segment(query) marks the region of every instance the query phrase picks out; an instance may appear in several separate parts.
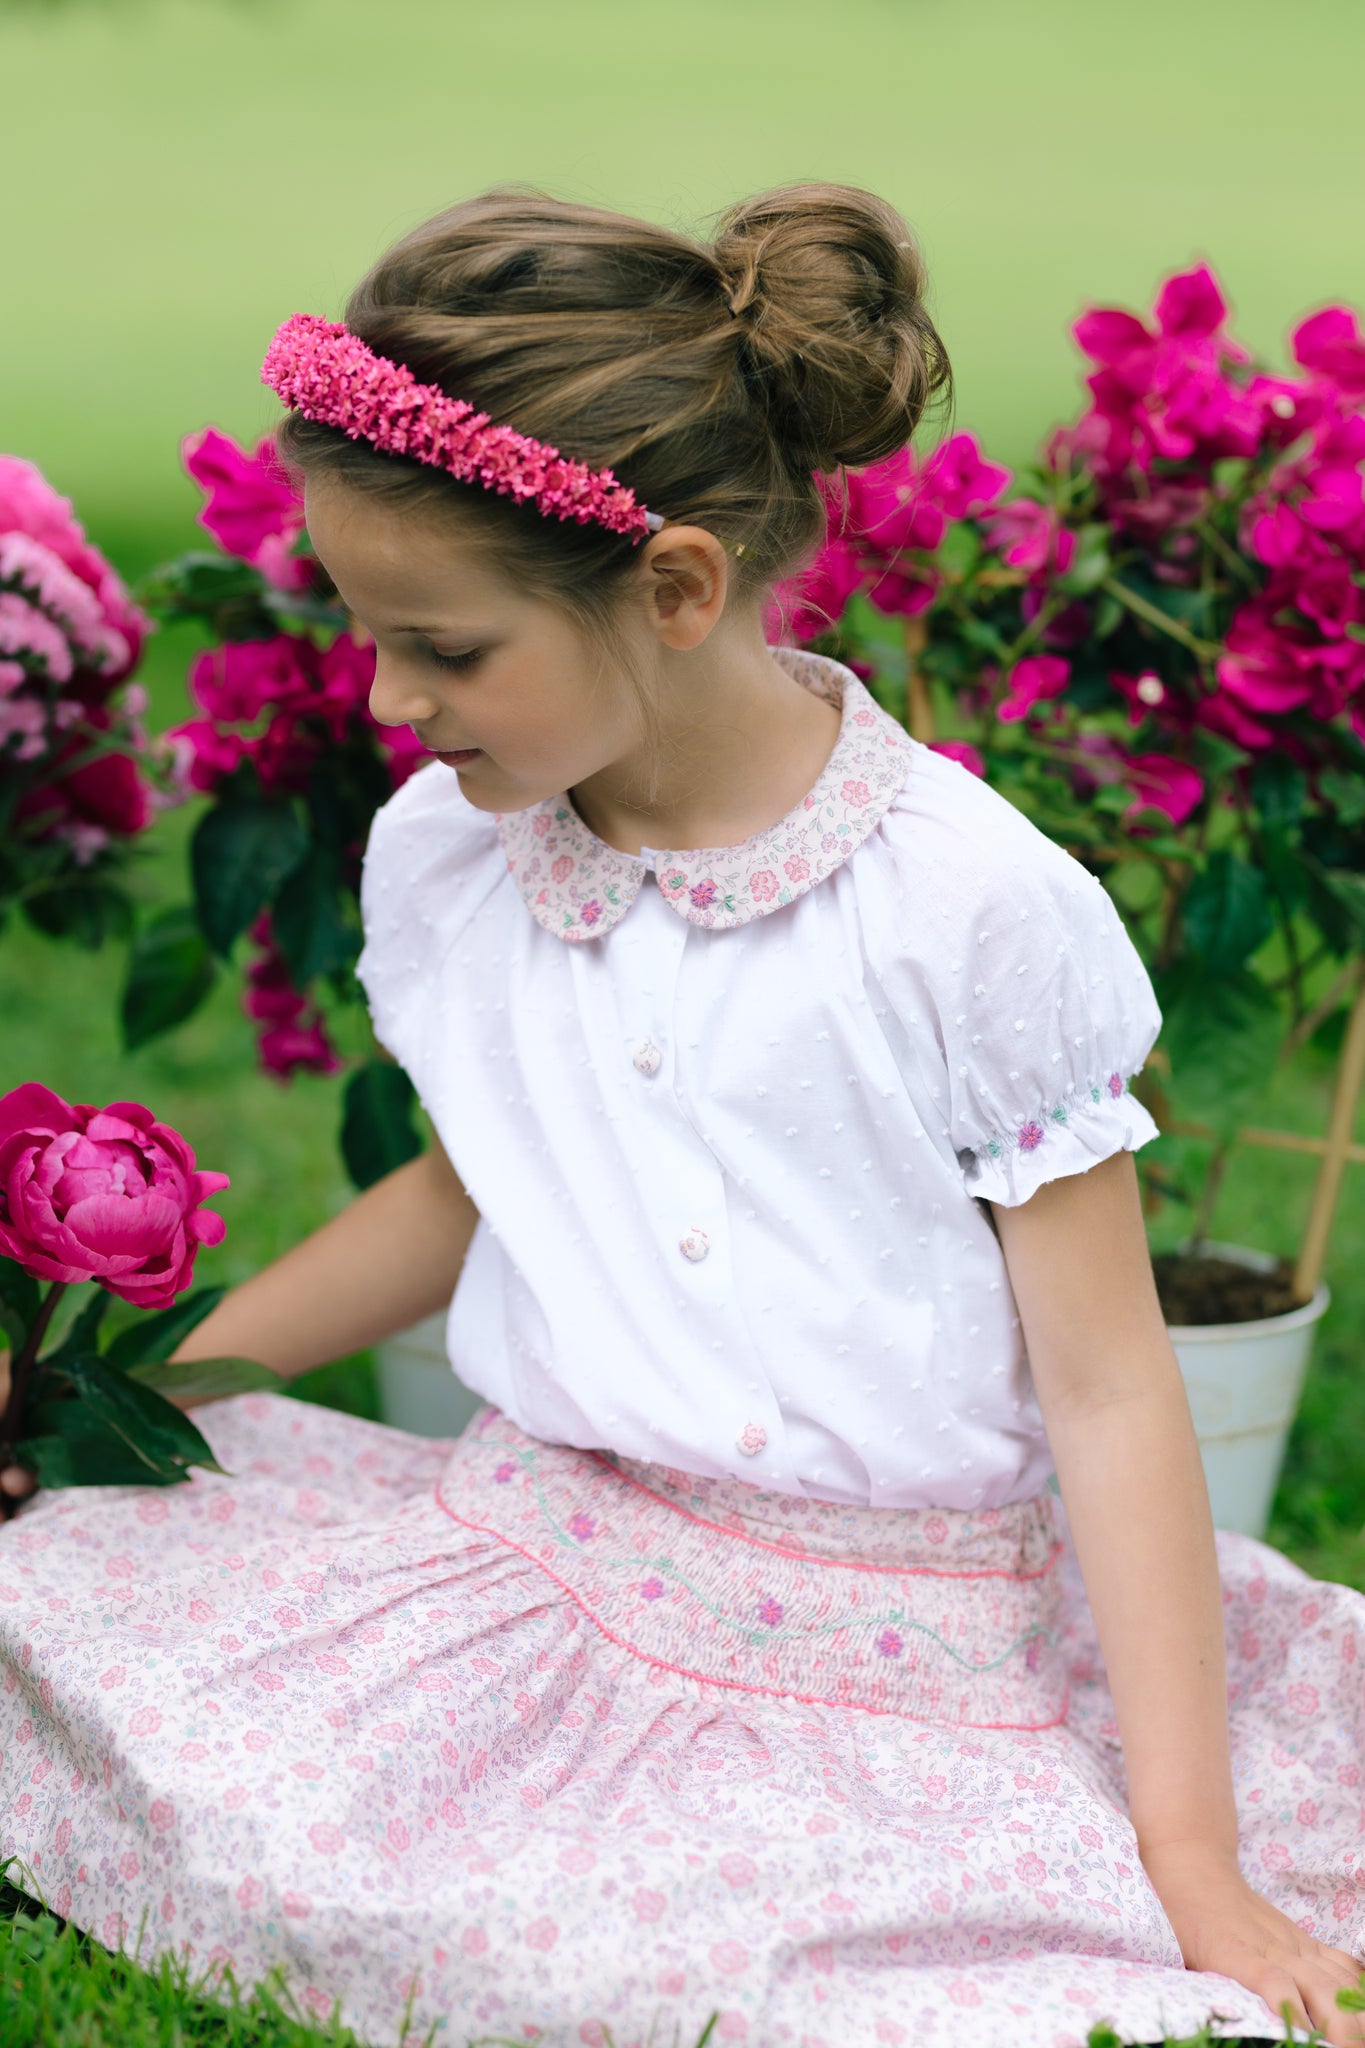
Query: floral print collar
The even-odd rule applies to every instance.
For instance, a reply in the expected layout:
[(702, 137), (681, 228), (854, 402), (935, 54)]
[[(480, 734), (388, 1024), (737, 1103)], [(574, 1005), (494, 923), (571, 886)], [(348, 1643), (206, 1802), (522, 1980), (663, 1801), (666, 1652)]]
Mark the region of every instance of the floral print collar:
[(841, 709), (841, 727), (833, 751), (815, 786), (786, 816), (738, 845), (684, 851), (649, 849), (632, 856), (607, 845), (590, 830), (564, 794), (520, 811), (496, 814), (497, 831), (511, 874), (531, 913), (546, 930), (570, 942), (601, 937), (625, 915), (652, 869), (662, 896), (683, 918), (698, 926), (726, 930), (780, 908), (819, 883), (850, 856), (879, 822), (905, 783), (914, 742), (876, 703), (852, 671), (827, 658), (789, 649), (773, 649), (775, 657), (793, 679)]

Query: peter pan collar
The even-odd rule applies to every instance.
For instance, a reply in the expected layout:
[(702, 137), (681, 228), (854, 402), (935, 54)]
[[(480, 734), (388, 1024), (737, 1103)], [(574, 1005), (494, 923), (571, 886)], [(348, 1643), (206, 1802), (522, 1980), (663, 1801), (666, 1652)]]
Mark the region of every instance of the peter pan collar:
[(550, 933), (572, 942), (600, 937), (621, 920), (652, 870), (662, 896), (683, 918), (698, 926), (726, 930), (777, 910), (818, 884), (853, 853), (879, 822), (906, 781), (914, 741), (875, 701), (851, 669), (824, 657), (780, 647), (773, 655), (793, 679), (841, 709), (840, 734), (814, 789), (783, 818), (736, 846), (680, 851), (645, 848), (640, 855), (627, 855), (597, 838), (563, 794), (521, 811), (496, 814), (497, 831), (511, 874), (533, 916)]

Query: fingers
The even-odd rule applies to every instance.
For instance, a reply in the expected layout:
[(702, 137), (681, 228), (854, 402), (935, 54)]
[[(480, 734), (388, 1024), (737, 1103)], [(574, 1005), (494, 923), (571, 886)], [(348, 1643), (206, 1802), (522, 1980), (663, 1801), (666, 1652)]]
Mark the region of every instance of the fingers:
[(36, 1482), (32, 1474), (22, 1467), (15, 1465), (0, 1471), (0, 1491), (15, 1500), (25, 1498), (35, 1490)]
[(1335, 2048), (1361, 2048), (1365, 2041), (1365, 2015), (1341, 2010), (1336, 2003), (1337, 1991), (1356, 1986), (1361, 1967), (1342, 1952), (1320, 1947), (1316, 1956), (1299, 1958), (1289, 1967), (1265, 1964), (1247, 1970), (1246, 1982), (1287, 2025), (1307, 2030), (1316, 2029)]

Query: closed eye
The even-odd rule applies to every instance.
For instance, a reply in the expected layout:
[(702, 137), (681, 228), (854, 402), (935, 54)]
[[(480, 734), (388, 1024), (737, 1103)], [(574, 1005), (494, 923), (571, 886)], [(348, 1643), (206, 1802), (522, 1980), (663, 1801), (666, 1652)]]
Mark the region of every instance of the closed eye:
[(445, 654), (431, 646), (428, 650), (429, 657), (434, 665), (444, 670), (456, 672), (464, 672), (473, 668), (483, 658), (485, 650), (480, 647), (455, 654)]

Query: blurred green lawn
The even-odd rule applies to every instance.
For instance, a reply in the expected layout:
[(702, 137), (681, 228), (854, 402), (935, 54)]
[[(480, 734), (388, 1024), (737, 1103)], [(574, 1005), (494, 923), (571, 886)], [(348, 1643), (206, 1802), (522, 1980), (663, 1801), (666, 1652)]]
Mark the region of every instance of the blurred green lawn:
[[(1358, 102), (1365, 61), (1365, 13), (1356, 0), (1304, 0), (1291, 18), (1270, 0), (1112, 8), (1071, 0), (695, 0), (665, 11), (626, 0), (388, 0), (64, 0), (0, 0), (0, 176), (9, 195), (0, 319), (0, 445), (39, 461), (126, 574), (192, 542), (196, 497), (178, 471), (178, 438), (207, 421), (254, 436), (275, 417), (257, 369), (272, 327), (293, 309), (338, 313), (348, 287), (386, 241), (439, 206), (495, 180), (515, 179), (692, 227), (735, 196), (808, 176), (864, 183), (898, 202), (922, 237), (958, 382), (957, 422), (1015, 463), (1074, 405), (1078, 364), (1065, 330), (1085, 299), (1146, 305), (1165, 272), (1206, 257), (1229, 290), (1240, 336), (1274, 358), (1299, 314), (1332, 298), (1365, 299), (1358, 221), (1365, 143)], [(189, 1027), (130, 1057), (117, 1044), (118, 951), (90, 957), (11, 932), (0, 943), (0, 1090), (35, 1077), (79, 1100), (141, 1097), (188, 1134), (204, 1163), (230, 1172), (225, 1244), (200, 1258), (200, 1277), (233, 1282), (282, 1250), (348, 1199), (335, 1147), (336, 1085), (303, 1078), (285, 1089), (255, 1073), (250, 1030), (227, 983)], [(1352, 1168), (1329, 1267), (1335, 1298), (1320, 1340), (1271, 1535), (1314, 1571), (1365, 1584), (1364, 1173)], [(1274, 1251), (1292, 1249), (1301, 1226), (1312, 1162), (1248, 1153), (1229, 1177), (1217, 1233)], [(1322, 1128), (1328, 1057), (1310, 1052), (1258, 1120)], [(187, 812), (165, 820), (141, 879), (147, 902), (182, 897)], [(148, 667), (156, 724), (182, 716), (186, 635), (163, 635)], [(368, 1410), (373, 1398), (363, 1359), (316, 1377), (311, 1391)], [(1157, 1240), (1177, 1237), (1186, 1218), (1171, 1210)]]

